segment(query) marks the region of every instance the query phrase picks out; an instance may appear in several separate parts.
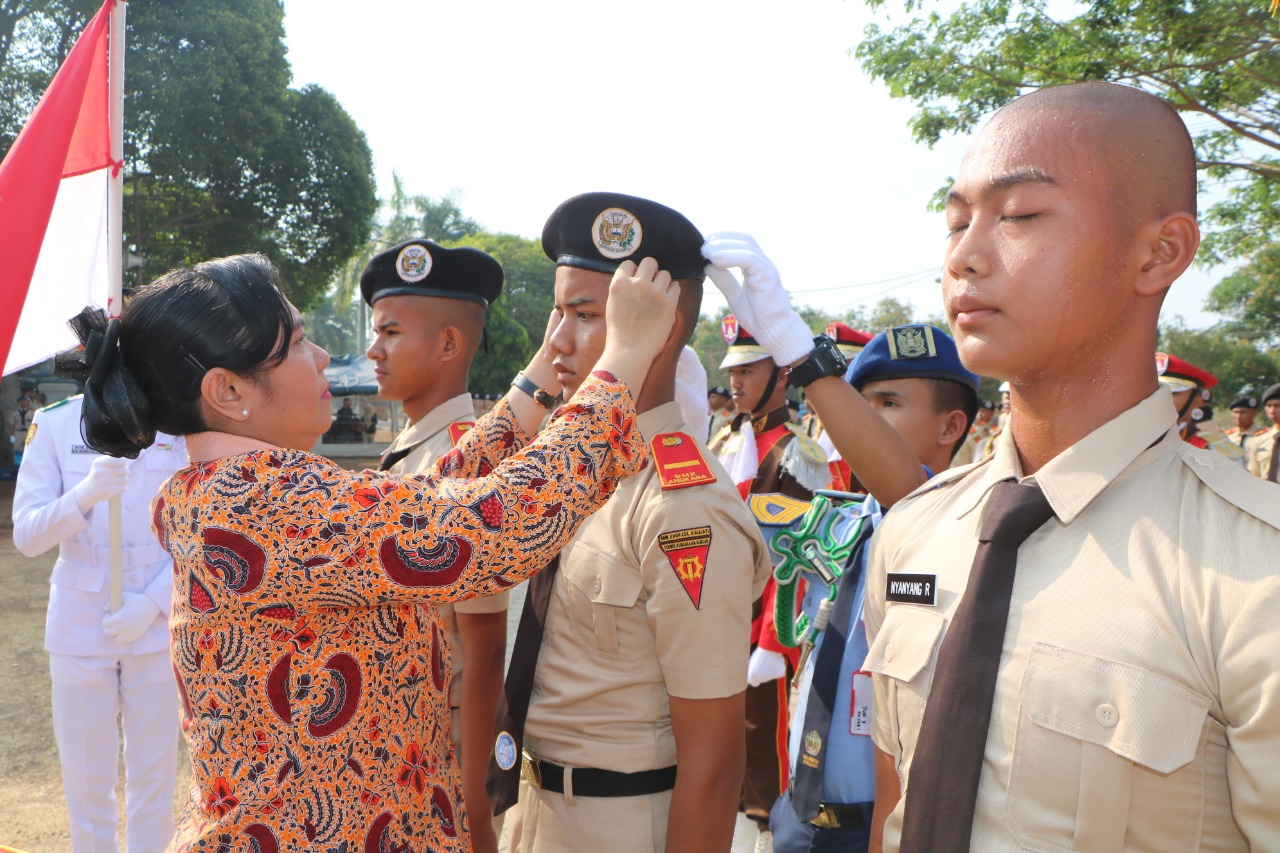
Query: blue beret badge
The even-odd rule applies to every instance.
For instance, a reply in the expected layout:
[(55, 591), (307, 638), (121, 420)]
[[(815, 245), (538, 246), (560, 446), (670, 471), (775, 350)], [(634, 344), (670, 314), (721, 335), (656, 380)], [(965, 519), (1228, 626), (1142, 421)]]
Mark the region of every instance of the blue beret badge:
[(934, 340), (932, 327), (925, 325), (905, 325), (892, 329), (888, 339), (888, 343), (891, 359), (898, 360), (936, 357), (937, 353)]
[(592, 226), (594, 243), (602, 255), (611, 259), (623, 259), (632, 255), (639, 247), (643, 237), (642, 227), (634, 215), (622, 208), (608, 208), (597, 216)]

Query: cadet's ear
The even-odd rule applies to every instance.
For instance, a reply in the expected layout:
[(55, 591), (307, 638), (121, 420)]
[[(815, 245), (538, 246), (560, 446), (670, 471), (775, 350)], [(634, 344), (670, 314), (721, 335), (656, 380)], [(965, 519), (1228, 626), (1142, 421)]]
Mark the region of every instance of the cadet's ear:
[(1200, 231), (1195, 218), (1187, 212), (1178, 212), (1139, 226), (1139, 233), (1136, 237), (1142, 263), (1135, 287), (1136, 292), (1141, 296), (1159, 296), (1189, 267), (1197, 252), (1200, 242)]
[(942, 423), (940, 432), (938, 436), (938, 444), (945, 447), (952, 448), (967, 432), (967, 418), (964, 412), (960, 410), (952, 410), (947, 413)]

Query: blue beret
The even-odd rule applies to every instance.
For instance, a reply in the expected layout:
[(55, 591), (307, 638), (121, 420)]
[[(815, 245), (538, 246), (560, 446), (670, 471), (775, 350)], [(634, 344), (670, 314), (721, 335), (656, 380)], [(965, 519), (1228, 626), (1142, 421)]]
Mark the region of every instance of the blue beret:
[(635, 196), (609, 192), (592, 192), (572, 197), (558, 206), (545, 223), (541, 240), (544, 251), (558, 266), (568, 266), (612, 274), (625, 259), (638, 263), (645, 257), (651, 257), (674, 278), (703, 280), (706, 261), (700, 255), (704, 240), (700, 231), (682, 214), (661, 204)]
[(966, 369), (961, 362), (953, 339), (945, 331), (930, 325), (905, 325), (890, 329), (875, 336), (864, 348), (848, 369), (845, 380), (859, 390), (866, 382), (903, 378), (943, 379), (957, 382), (977, 391), (978, 377)]
[(416, 239), (401, 243), (375, 255), (365, 267), (360, 280), (361, 293), (366, 303), (372, 305), (381, 298), (394, 295), (414, 295), (460, 299), (474, 302), (486, 307), (500, 295), (504, 279), (503, 269), (496, 259), (484, 252), (470, 247), (444, 248), (429, 240)]

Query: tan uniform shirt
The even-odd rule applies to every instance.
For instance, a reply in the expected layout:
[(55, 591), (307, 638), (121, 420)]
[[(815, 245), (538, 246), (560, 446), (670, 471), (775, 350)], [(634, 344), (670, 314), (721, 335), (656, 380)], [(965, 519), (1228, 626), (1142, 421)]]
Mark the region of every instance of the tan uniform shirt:
[[(710, 453), (703, 452), (708, 466), (718, 479), (713, 483), (663, 491), (652, 460), (645, 470), (623, 481), (607, 504), (583, 524), (576, 538), (562, 553), (549, 608), (526, 725), (526, 746), (534, 755), (562, 765), (630, 772), (662, 768), (677, 762), (668, 695), (688, 699), (724, 698), (745, 690), (752, 605), (760, 595), (772, 568), (755, 522), (726, 473)], [(675, 539), (696, 544), (698, 528), (706, 528), (709, 541), (701, 561), (700, 603), (697, 607), (677, 572), (681, 554), (663, 551), (663, 534), (677, 534)], [(684, 425), (678, 405), (672, 402), (638, 416), (643, 436), (679, 431), (696, 438), (702, 430)], [(697, 544), (685, 557), (699, 555)]]
[(993, 421), (985, 424), (973, 424), (965, 440), (957, 451), (949, 467), (956, 468), (979, 461), (985, 457), (987, 444), (995, 429)]
[(1248, 470), (1255, 476), (1265, 480), (1269, 472), (1278, 429), (1275, 425), (1254, 435), (1250, 442), (1251, 448), (1248, 457)]
[[(1039, 484), (1056, 514), (1021, 546), (977, 799), (972, 850), (1205, 851), (1280, 850), (1280, 571), (1280, 504), (1272, 487), (1251, 478), (1218, 453), (1194, 449), (1179, 439), (1169, 390), (1164, 388), (1058, 456), (1028, 480)], [(940, 641), (965, 588), (985, 499), (996, 481), (1021, 478), (1011, 432), (998, 440), (994, 456), (978, 466), (938, 477), (888, 512), (871, 545), (866, 613), (875, 695), (873, 737), (878, 748), (894, 756), (906, 786)], [(937, 606), (885, 602), (888, 571), (936, 574)], [(884, 849), (897, 851), (905, 796), (886, 824)]]
[[(391, 472), (403, 476), (427, 472), (439, 457), (450, 451), (456, 442), (449, 428), (455, 424), (471, 425), (474, 421), (473, 408), (470, 394), (462, 394), (450, 399), (430, 412), (420, 420), (407, 426), (391, 444), (385, 453), (391, 453), (406, 448), (414, 448), (407, 456), (391, 467)], [(459, 707), (463, 659), (455, 612), (479, 614), (504, 612), (508, 607), (509, 594), (504, 591), (493, 595), (477, 597), (453, 604), (439, 604), (438, 609), (443, 628), (450, 639), (450, 650), (453, 678), (450, 688), (451, 708)]]

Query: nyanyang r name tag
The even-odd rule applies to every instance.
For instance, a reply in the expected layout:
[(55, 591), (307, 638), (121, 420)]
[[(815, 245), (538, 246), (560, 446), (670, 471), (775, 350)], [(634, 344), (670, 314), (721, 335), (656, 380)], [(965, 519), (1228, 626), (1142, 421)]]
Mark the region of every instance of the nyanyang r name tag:
[(937, 590), (936, 575), (929, 574), (897, 573), (891, 572), (887, 574), (887, 585), (886, 600), (892, 602), (918, 604), (932, 606), (936, 605), (936, 594)]

